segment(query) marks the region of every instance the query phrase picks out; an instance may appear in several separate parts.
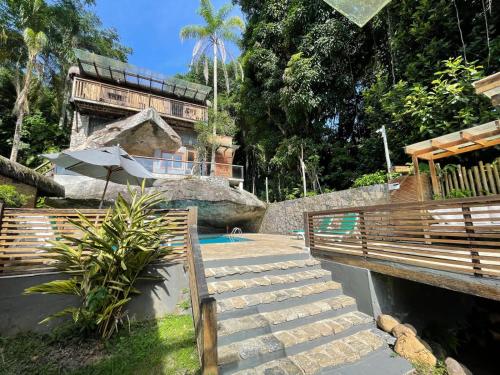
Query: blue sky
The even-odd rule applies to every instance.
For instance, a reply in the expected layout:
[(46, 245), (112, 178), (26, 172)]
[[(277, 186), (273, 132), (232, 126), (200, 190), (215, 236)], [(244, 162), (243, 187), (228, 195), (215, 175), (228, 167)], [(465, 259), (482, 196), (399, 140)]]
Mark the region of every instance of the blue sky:
[[(101, 19), (105, 27), (112, 27), (117, 30), (121, 38), (122, 43), (133, 48), (133, 53), (129, 58), (129, 63), (171, 76), (177, 73), (183, 73), (188, 70), (192, 49), (194, 45), (194, 41), (186, 41), (182, 43), (179, 38), (179, 32), (182, 27), (188, 24), (197, 24), (202, 23), (202, 19), (196, 12), (199, 6), (199, 0), (97, 0), (97, 4), (94, 10)], [(231, 0), (212, 0), (213, 5), (217, 8)], [(241, 16), (240, 10), (236, 7), (233, 13)], [(231, 48), (232, 52), (237, 52), (237, 48)]]

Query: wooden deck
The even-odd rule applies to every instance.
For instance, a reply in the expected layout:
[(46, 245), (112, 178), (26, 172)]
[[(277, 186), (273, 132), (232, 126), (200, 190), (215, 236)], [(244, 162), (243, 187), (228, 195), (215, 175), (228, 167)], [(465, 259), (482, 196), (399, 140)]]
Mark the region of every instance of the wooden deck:
[(497, 300), (500, 300), (500, 195), (464, 199), (444, 200), (350, 208), (318, 212), (305, 213), (306, 243), (314, 256), (366, 268), (378, 272)]

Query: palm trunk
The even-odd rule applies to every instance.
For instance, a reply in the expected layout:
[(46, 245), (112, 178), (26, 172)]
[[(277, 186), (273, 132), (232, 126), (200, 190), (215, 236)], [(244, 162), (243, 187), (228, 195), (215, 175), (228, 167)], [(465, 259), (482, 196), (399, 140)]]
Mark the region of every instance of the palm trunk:
[(10, 159), (10, 160), (15, 162), (17, 161), (18, 153), (20, 145), (21, 137), (22, 125), (24, 118), (25, 114), (23, 108), (20, 108), (19, 113), (18, 112), (16, 123), (11, 152)]
[(213, 137), (211, 157), (211, 164), (210, 175), (214, 177), (216, 167), (215, 163), (216, 157), (216, 139), (217, 131), (216, 127), (217, 109), (217, 94), (218, 96), (217, 89), (217, 44), (214, 40), (213, 50), (214, 48), (214, 72), (213, 76), (214, 98), (214, 109), (213, 132)]
[(33, 65), (34, 61), (34, 57), (28, 60), (28, 62), (24, 82), (24, 86), (18, 92), (18, 96), (15, 104), (14, 111), (17, 115), (16, 123), (11, 152), (10, 160), (16, 162), (17, 160), (20, 145), (21, 141), (22, 127), (26, 109), (26, 102), (28, 99), (29, 91), (29, 87), (31, 82)]

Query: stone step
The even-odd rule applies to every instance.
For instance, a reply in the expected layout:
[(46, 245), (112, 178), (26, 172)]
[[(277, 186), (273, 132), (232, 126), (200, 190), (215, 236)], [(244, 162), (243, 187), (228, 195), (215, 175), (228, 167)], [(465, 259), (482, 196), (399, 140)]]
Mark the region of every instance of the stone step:
[[(321, 299), (329, 297), (333, 297), (341, 294), (341, 284), (333, 281), (327, 281), (301, 286), (282, 289), (275, 291), (239, 296), (222, 299), (217, 299), (217, 307), (218, 319), (222, 320), (239, 317), (265, 311), (270, 311), (286, 307), (290, 307), (312, 302)], [(286, 300), (287, 304), (283, 304)]]
[(219, 358), (219, 364), (224, 368), (234, 368), (236, 365), (239, 369), (253, 367), (257, 364), (267, 361), (272, 360), (292, 354), (296, 354), (315, 346), (323, 344), (339, 337), (354, 333), (360, 329), (365, 329), (373, 326), (373, 318), (360, 312), (351, 312), (337, 317), (320, 320), (294, 328), (260, 336), (244, 340), (227, 345), (219, 346), (218, 350)]
[(383, 340), (377, 337), (373, 330), (365, 330), (348, 337), (325, 344), (299, 354), (265, 363), (254, 368), (230, 372), (234, 375), (260, 375), (264, 374), (297, 375), (409, 375), (415, 373), (411, 365), (401, 357), (395, 356), (393, 350), (386, 349)]
[(326, 281), (331, 278), (331, 274), (328, 270), (318, 269), (290, 273), (286, 275), (280, 275), (262, 276), (257, 278), (238, 280), (220, 281), (212, 282), (208, 283), (208, 289), (209, 293), (215, 295), (216, 299), (220, 297), (225, 298), (224, 294), (230, 293), (228, 296), (233, 296), (245, 294), (252, 294), (262, 292), (264, 287), (266, 292), (281, 289), (285, 286), (294, 286), (291, 284), (320, 279)]
[(316, 320), (320, 320), (337, 316), (349, 312), (354, 311), (356, 307), (356, 302), (354, 298), (342, 295), (336, 297), (323, 299), (312, 303), (282, 309), (268, 312), (263, 312), (247, 316), (219, 321), (218, 326), (218, 341), (219, 345), (225, 345), (236, 341), (269, 333), (295, 328), (301, 325), (310, 323)]
[(244, 266), (229, 266), (209, 268), (205, 268), (205, 275), (208, 281), (219, 279), (227, 280), (253, 278), (259, 275), (265, 274), (268, 275), (277, 275), (286, 274), (293, 270), (310, 269), (314, 269), (322, 263), (320, 261), (310, 258), (312, 259), (283, 261), (272, 263), (255, 264)]
[(301, 251), (303, 252), (288, 253), (276, 255), (256, 256), (252, 256), (241, 258), (221, 258), (206, 260), (204, 260), (204, 264), (205, 268), (213, 268), (226, 267), (241, 266), (258, 265), (270, 263), (284, 262), (288, 261), (305, 260), (312, 259), (307, 251)]

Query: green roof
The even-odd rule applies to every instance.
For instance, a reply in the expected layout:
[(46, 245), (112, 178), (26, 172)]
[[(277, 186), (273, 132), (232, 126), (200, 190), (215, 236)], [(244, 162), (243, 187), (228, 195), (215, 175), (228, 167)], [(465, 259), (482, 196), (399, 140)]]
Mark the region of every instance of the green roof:
[(134, 86), (172, 96), (195, 101), (204, 102), (211, 90), (209, 86), (193, 83), (182, 79), (167, 77), (161, 74), (107, 57), (99, 55), (83, 50), (75, 49), (75, 53), (80, 70), (82, 74), (114, 82), (118, 84)]

